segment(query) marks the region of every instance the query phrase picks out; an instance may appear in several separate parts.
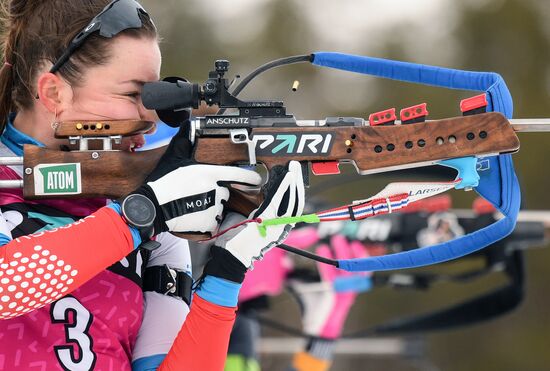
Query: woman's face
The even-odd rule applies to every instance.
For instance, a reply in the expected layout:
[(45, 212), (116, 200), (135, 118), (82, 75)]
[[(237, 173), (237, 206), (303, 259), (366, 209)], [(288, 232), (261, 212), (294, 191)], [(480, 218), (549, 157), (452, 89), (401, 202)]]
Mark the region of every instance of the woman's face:
[[(121, 35), (112, 40), (111, 58), (107, 64), (88, 69), (84, 74), (83, 79), (78, 86), (72, 88), (73, 94), (70, 102), (64, 102), (62, 110), (58, 114), (57, 121), (88, 120), (136, 120), (157, 121), (156, 112), (144, 109), (141, 99), (141, 92), (144, 82), (159, 81), (161, 61), (161, 56), (158, 43), (155, 39), (143, 38), (136, 39)], [(124, 141), (122, 149), (139, 148), (144, 144), (143, 134)]]

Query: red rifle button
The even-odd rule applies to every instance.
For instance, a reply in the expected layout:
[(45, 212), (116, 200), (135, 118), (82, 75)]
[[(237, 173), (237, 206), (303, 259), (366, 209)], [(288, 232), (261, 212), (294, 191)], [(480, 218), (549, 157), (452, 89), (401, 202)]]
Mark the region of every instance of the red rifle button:
[(369, 115), (369, 125), (371, 126), (384, 125), (393, 125), (396, 119), (395, 108), (391, 108), (389, 109), (373, 113)]
[(405, 108), (400, 111), (400, 117), (402, 124), (408, 124), (420, 122), (424, 122), (429, 112), (427, 110), (427, 103), (422, 103), (420, 104)]
[(335, 175), (340, 174), (339, 163), (338, 161), (320, 161), (318, 162), (312, 162), (311, 167), (312, 173), (315, 175)]
[(461, 100), (460, 105), (460, 109), (464, 116), (487, 112), (485, 111), (488, 104), (487, 98), (485, 93), (482, 94), (478, 95), (468, 98)]

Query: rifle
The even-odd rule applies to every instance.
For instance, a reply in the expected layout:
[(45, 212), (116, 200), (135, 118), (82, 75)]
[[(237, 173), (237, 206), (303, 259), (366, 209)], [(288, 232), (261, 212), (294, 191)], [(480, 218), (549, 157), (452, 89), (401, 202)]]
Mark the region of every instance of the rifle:
[[(418, 69), (419, 65), (332, 53), (316, 53), (311, 55), (285, 58), (271, 62), (255, 70), (230, 92), (231, 85), (225, 75), (229, 67), (228, 61), (217, 61), (206, 82), (201, 85), (175, 79), (145, 85), (141, 96), (146, 108), (155, 108), (166, 123), (179, 124), (185, 121), (188, 107), (197, 107), (200, 101), (221, 107), (218, 114), (192, 119), (186, 129), (194, 148), (193, 157), (200, 162), (214, 164), (254, 165), (261, 163), (272, 171), (294, 159), (309, 165), (314, 175), (337, 174), (339, 163), (353, 163), (360, 174), (365, 174), (437, 164), (457, 168), (459, 181), (456, 188), (470, 189), (477, 186), (479, 178), (477, 158), (515, 152), (519, 149), (519, 141), (514, 130), (534, 130), (533, 122), (511, 122), (499, 113), (479, 113), (487, 108), (494, 109), (495, 104), (490, 96), (479, 96), (462, 103), (465, 116), (440, 120), (426, 121), (427, 110), (424, 104), (400, 110), (400, 121), (396, 120), (394, 108), (369, 115), (369, 121), (359, 118), (336, 117), (319, 120), (296, 120), (279, 101), (241, 101), (236, 96), (255, 76), (271, 68), (293, 63), (304, 62), (386, 77), (388, 71), (394, 71), (396, 62), (402, 70)], [(134, 153), (128, 153), (109, 150), (108, 140), (120, 140), (121, 136), (141, 130), (143, 123), (101, 122), (60, 123), (55, 134), (79, 145), (79, 151), (61, 152), (26, 145), (23, 159), (0, 159), (3, 164), (23, 164), (24, 172), (22, 181), (10, 181), (9, 187), (23, 187), (26, 198), (104, 196), (115, 198), (131, 192), (140, 185), (162, 155), (164, 148)], [(460, 87), (438, 81), (428, 83), (466, 89), (485, 90), (491, 79), (497, 79), (488, 91), (499, 88), (504, 98), (499, 104), (509, 105), (509, 94), (501, 78), (495, 74), (469, 73), (462, 77), (469, 80), (474, 74), (489, 75), (490, 79), (480, 80)], [(234, 190), (228, 207), (246, 215), (257, 206), (261, 198)], [(88, 140), (101, 140), (105, 144), (103, 150), (88, 150)], [(382, 73), (361, 69), (364, 64), (382, 66)], [(400, 79), (418, 82), (418, 78), (391, 76)], [(224, 111), (229, 108), (236, 109), (236, 114), (224, 115)], [(419, 66), (426, 72), (429, 66)], [(439, 73), (448, 71), (437, 67)], [(115, 173), (118, 180), (111, 182)], [(507, 234), (511, 224), (506, 224)]]
[[(481, 157), (516, 152), (520, 148), (515, 130), (530, 131), (530, 127), (524, 123), (512, 123), (499, 113), (486, 113), (436, 120), (425, 121), (426, 112), (425, 105), (412, 106), (401, 111), (402, 120), (395, 120), (395, 110), (387, 110), (371, 114), (368, 121), (361, 118), (345, 117), (332, 117), (321, 120), (298, 120), (287, 112), (282, 101), (240, 101), (228, 91), (228, 82), (224, 75), (228, 67), (228, 61), (216, 61), (216, 71), (211, 71), (209, 80), (201, 87), (184, 81), (151, 83), (144, 86), (143, 104), (160, 112), (170, 110), (176, 111), (198, 106), (200, 100), (224, 109), (237, 108), (237, 115), (218, 114), (195, 118), (189, 121), (189, 138), (194, 145), (194, 159), (201, 163), (224, 165), (256, 165), (260, 163), (270, 170), (294, 160), (309, 164), (314, 175), (338, 174), (340, 163), (352, 163), (360, 174), (370, 174), (436, 164), (448, 159), (476, 156)], [(112, 143), (120, 143), (122, 137), (141, 134), (153, 128), (153, 123), (141, 121), (75, 121), (57, 123), (54, 135), (79, 147), (72, 151), (58, 151), (31, 145), (24, 145), (24, 157), (0, 158), (0, 165), (23, 165), (24, 172), (22, 181), (1, 182), (1, 187), (23, 187), (24, 198), (33, 199), (50, 197), (75, 198), (100, 196), (118, 199), (139, 187), (158, 162), (167, 147), (133, 153), (113, 150)], [(257, 204), (233, 204), (235, 210), (247, 215)], [(464, 184), (471, 169), (461, 168), (458, 173)], [(103, 142), (103, 149), (90, 150), (90, 142)], [(217, 93), (209, 95), (210, 90)]]
[[(212, 116), (194, 119), (191, 123), (195, 128), (194, 159), (202, 163), (225, 165), (256, 165), (259, 161), (269, 170), (295, 160), (311, 164), (313, 175), (337, 174), (339, 163), (353, 163), (360, 174), (367, 174), (430, 165), (447, 159), (474, 156), (478, 157), (518, 151), (519, 141), (507, 119), (499, 113), (488, 113), (479, 115), (429, 121), (419, 125), (369, 126), (368, 122), (354, 118), (329, 119), (318, 122), (318, 126), (305, 126), (303, 121), (296, 120), (287, 126), (276, 125), (277, 118), (250, 118), (250, 134), (244, 134), (248, 128), (227, 129), (221, 124), (207, 124), (219, 118)], [(80, 141), (80, 148), (76, 151), (63, 152), (25, 144), (23, 159), (11, 160), (10, 164), (23, 164), (24, 170), (23, 180), (14, 185), (23, 186), (24, 196), (29, 199), (49, 197), (87, 197), (104, 196), (110, 198), (118, 198), (136, 189), (155, 166), (164, 152), (166, 147), (134, 153), (106, 149), (89, 151), (87, 142), (91, 140), (101, 140), (105, 142), (124, 135), (135, 135), (152, 128), (152, 122), (60, 122), (55, 131), (56, 138), (66, 138), (72, 141)], [(102, 134), (109, 130), (114, 134), (99, 138), (97, 127), (107, 127)], [(68, 164), (79, 164), (79, 172), (69, 173)], [(453, 144), (448, 140), (441, 144), (436, 144), (437, 138), (455, 138)], [(268, 128), (255, 123), (260, 120), (269, 121), (273, 126)], [(93, 128), (85, 132), (79, 132), (81, 126)], [(468, 135), (476, 136), (472, 140), (467, 139)], [(9, 164), (3, 158), (2, 164)], [(386, 148), (379, 152), (376, 148)]]

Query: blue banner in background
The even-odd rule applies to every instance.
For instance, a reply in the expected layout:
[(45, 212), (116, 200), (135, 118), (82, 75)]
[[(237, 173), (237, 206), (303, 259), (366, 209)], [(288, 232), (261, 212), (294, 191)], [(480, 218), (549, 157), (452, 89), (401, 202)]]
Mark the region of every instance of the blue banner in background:
[(146, 144), (140, 149), (140, 151), (153, 149), (162, 146), (167, 145), (172, 137), (178, 132), (179, 128), (173, 128), (167, 125), (160, 121), (157, 124), (157, 128), (156, 133), (145, 135)]

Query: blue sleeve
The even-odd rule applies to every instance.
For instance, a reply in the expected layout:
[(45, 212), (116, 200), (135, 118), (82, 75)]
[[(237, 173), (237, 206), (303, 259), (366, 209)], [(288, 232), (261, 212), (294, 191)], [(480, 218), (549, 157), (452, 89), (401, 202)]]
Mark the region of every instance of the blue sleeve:
[[(136, 249), (141, 243), (141, 237), (139, 231), (134, 227), (127, 225), (130, 230), (133, 240), (134, 245), (134, 249)], [(111, 202), (106, 206), (109, 207), (115, 211), (120, 215), (122, 215), (121, 207), (120, 204), (119, 204), (115, 202)]]
[(207, 275), (196, 292), (200, 297), (214, 304), (227, 307), (233, 307), (237, 306), (239, 291), (242, 285), (240, 284), (217, 277)]
[(11, 240), (11, 238), (10, 237), (5, 235), (1, 233), (0, 234), (0, 246), (2, 246), (10, 242)]
[(138, 359), (132, 362), (132, 371), (155, 371), (160, 365), (166, 356), (166, 354), (160, 354)]

